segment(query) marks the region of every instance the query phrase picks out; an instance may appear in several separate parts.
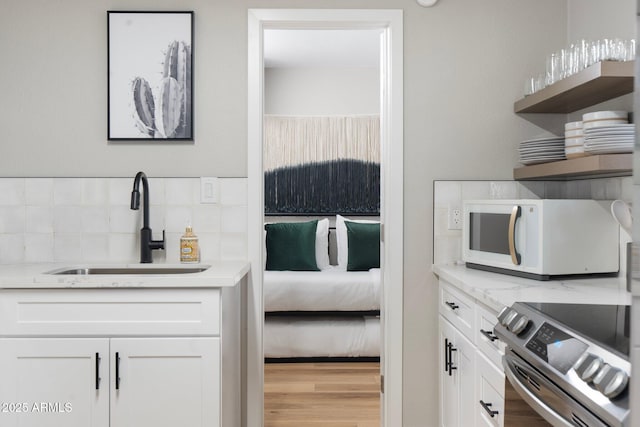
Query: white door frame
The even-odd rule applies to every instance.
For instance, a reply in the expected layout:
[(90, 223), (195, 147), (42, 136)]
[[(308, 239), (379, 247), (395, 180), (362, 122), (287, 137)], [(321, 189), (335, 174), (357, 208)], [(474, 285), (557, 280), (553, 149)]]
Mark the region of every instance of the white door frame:
[(263, 426), (263, 397), (264, 367), (262, 335), (263, 331), (263, 296), (262, 292), (264, 209), (263, 152), (262, 146), (263, 130), (264, 85), (263, 44), (264, 29), (382, 29), (381, 82), (381, 218), (383, 305), (381, 312), (383, 328), (383, 346), (381, 360), (385, 391), (382, 395), (382, 426), (402, 426), (403, 348), (403, 97), (403, 23), (401, 10), (347, 9), (248, 9), (248, 256), (252, 266), (247, 295), (247, 377), (246, 426)]

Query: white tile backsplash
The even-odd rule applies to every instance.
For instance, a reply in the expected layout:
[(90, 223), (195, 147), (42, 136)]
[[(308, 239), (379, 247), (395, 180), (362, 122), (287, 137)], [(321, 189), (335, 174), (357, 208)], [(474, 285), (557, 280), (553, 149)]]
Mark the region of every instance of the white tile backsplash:
[(112, 206), (109, 210), (109, 231), (116, 233), (135, 233), (142, 227), (142, 222), (140, 214), (136, 215), (128, 206)]
[(436, 181), (434, 187), (434, 208), (448, 208), (452, 204), (460, 205), (462, 192), (462, 182), (456, 181)]
[[(181, 205), (190, 206), (196, 202), (196, 199), (194, 193), (194, 182), (196, 179), (189, 179), (191, 178), (181, 179), (171, 178), (165, 180), (165, 201), (167, 205)], [(199, 198), (199, 191), (198, 193), (198, 200)], [(197, 179), (198, 183), (199, 183), (199, 179)]]
[(23, 233), (25, 230), (25, 206), (22, 205), (18, 206), (0, 206), (0, 233)]
[(25, 201), (26, 205), (50, 206), (53, 201), (53, 178), (25, 178)]
[(221, 209), (219, 205), (209, 204), (195, 204), (193, 210), (193, 226), (194, 230), (204, 230), (212, 232), (219, 232), (221, 229)]
[(82, 260), (88, 262), (102, 262), (109, 259), (109, 237), (108, 233), (84, 233), (82, 236)]
[(25, 253), (24, 260), (28, 263), (51, 262), (54, 258), (54, 244), (53, 233), (25, 233), (24, 239), (25, 245)]
[(19, 178), (4, 178), (0, 180), (0, 206), (15, 205), (25, 205), (25, 179)]
[(517, 182), (511, 181), (494, 181), (490, 183), (490, 199), (514, 199), (518, 198), (518, 187)]
[(139, 235), (134, 233), (109, 233), (109, 260), (112, 262), (127, 262), (139, 258)]
[(227, 207), (222, 207), (222, 228), (225, 232), (240, 233), (246, 230), (247, 224), (247, 211), (245, 207), (237, 206), (231, 206)]
[(54, 180), (53, 195), (53, 201), (55, 205), (81, 205), (83, 196), (83, 179), (79, 178), (58, 178)]
[(94, 232), (105, 233), (109, 231), (109, 211), (103, 206), (85, 206), (80, 209), (81, 211), (82, 225), (81, 231), (85, 232)]
[[(31, 262), (139, 262), (139, 230), (142, 226), (142, 209), (135, 211), (130, 210), (130, 200), (133, 183), (133, 178), (0, 178), (0, 264)], [(149, 178), (150, 202), (150, 223), (154, 239), (161, 239), (162, 229), (166, 230), (166, 251), (153, 251), (154, 262), (179, 262), (179, 240), (187, 225), (192, 225), (200, 240), (202, 260), (211, 262), (220, 259), (246, 259), (247, 253), (247, 182), (246, 178), (220, 178), (221, 185), (219, 202), (215, 204), (200, 204), (200, 178)]]
[(26, 206), (25, 213), (25, 231), (28, 233), (51, 233), (54, 231), (53, 222), (54, 224), (53, 215), (53, 209), (49, 206)]
[(24, 262), (25, 250), (25, 238), (23, 233), (15, 234), (8, 234), (0, 233), (0, 264), (15, 264)]
[(82, 214), (80, 206), (73, 206), (63, 205), (53, 207), (54, 215), (54, 230), (56, 233), (73, 232), (80, 232), (82, 228)]
[[(192, 226), (193, 222), (193, 208), (190, 206), (167, 206), (166, 211), (166, 221), (165, 223), (167, 232), (178, 232), (183, 233), (187, 226)], [(194, 228), (195, 235), (199, 231)]]
[(125, 178), (112, 178), (108, 180), (109, 194), (109, 205), (113, 207), (114, 206), (130, 206), (131, 198), (131, 194), (133, 187), (133, 179)]
[(222, 233), (220, 240), (220, 259), (225, 260), (240, 260), (246, 257), (247, 249), (247, 237), (246, 233)]
[(90, 206), (105, 206), (109, 204), (109, 184), (107, 180), (98, 178), (83, 178), (83, 191), (82, 204)]
[(82, 256), (82, 233), (56, 233), (54, 239), (54, 251), (53, 255), (54, 257), (53, 261), (58, 262), (78, 262), (83, 261)]
[(247, 180), (243, 178), (219, 178), (218, 181), (219, 187), (220, 203), (224, 205), (233, 205), (246, 206), (247, 204), (248, 193)]

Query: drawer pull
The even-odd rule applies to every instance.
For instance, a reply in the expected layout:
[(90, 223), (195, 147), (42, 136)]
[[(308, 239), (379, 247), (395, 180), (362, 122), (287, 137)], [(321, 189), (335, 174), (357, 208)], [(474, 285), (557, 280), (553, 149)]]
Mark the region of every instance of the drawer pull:
[(499, 339), (497, 336), (493, 335), (492, 331), (488, 331), (481, 329), (480, 328), (480, 332), (488, 339), (492, 342), (493, 342)]
[(495, 411), (491, 409), (492, 404), (490, 403), (486, 403), (482, 400), (478, 401), (485, 410), (492, 418), (499, 414), (499, 411)]
[(453, 310), (455, 310), (459, 308), (460, 307), (453, 302), (447, 302), (449, 301), (445, 302), (445, 304), (451, 308)]
[(99, 391), (101, 378), (100, 377), (100, 363), (101, 359), (98, 352), (96, 352), (95, 357), (95, 389)]
[(119, 373), (120, 367), (120, 361), (119, 352), (115, 352), (115, 389), (119, 391), (120, 385), (120, 371)]

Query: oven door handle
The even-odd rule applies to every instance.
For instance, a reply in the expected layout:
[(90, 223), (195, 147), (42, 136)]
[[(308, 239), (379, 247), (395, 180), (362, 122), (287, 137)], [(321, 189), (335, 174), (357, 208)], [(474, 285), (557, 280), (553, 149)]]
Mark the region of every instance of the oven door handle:
[(556, 427), (575, 427), (565, 419), (550, 408), (534, 394), (523, 385), (521, 383), (512, 370), (510, 366), (506, 365), (505, 368), (505, 375), (515, 390), (526, 403), (528, 404), (545, 419)]
[(521, 214), (521, 207), (517, 205), (514, 206), (510, 215), (508, 235), (509, 250), (512, 261), (514, 265), (521, 265), (521, 255), (517, 252), (516, 248), (515, 239), (515, 235), (516, 223)]

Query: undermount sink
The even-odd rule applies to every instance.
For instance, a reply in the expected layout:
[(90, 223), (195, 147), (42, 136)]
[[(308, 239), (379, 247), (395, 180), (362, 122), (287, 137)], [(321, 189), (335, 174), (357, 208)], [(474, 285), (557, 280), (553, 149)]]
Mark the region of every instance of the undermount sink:
[(48, 272), (45, 274), (64, 275), (155, 275), (200, 273), (207, 270), (210, 266), (189, 267), (131, 267), (99, 267), (65, 268)]

